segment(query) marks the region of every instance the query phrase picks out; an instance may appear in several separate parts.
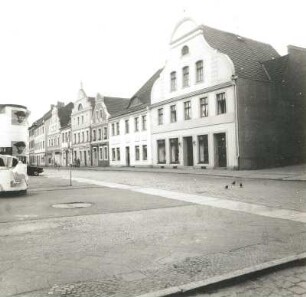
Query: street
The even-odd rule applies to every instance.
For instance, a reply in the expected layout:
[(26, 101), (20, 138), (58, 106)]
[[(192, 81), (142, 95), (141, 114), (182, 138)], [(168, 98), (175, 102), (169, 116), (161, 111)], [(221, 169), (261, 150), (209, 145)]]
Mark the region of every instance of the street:
[[(242, 177), (236, 180), (231, 177), (213, 177), (201, 175), (148, 172), (136, 172), (72, 170), (72, 186), (69, 186), (69, 170), (46, 169), (43, 175), (31, 178), (27, 196), (0, 197), (0, 236), (1, 240), (0, 263), (0, 296), (64, 296), (135, 296), (209, 278), (273, 260), (305, 252), (306, 235), (305, 230), (306, 187), (304, 181), (290, 181), (247, 179)], [(295, 288), (296, 292), (287, 290), (287, 296), (299, 296), (306, 292)], [(302, 276), (290, 288), (303, 281), (305, 266), (300, 266), (298, 271)], [(223, 296), (231, 296), (235, 291), (228, 291)], [(271, 281), (278, 290), (282, 287)]]

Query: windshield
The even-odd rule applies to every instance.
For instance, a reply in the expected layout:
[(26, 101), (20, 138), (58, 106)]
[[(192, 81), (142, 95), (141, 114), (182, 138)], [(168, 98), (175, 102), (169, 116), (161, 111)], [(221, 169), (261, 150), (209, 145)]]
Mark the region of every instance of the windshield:
[(11, 156), (0, 156), (0, 167), (6, 167), (10, 168), (15, 167), (18, 163), (18, 159)]

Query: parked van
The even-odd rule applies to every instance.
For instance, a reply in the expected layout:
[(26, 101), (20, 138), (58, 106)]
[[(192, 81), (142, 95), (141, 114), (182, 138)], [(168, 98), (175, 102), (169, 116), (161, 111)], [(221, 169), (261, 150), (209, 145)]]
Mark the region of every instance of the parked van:
[(16, 157), (9, 155), (0, 155), (0, 193), (5, 192), (20, 192), (25, 193), (27, 192), (28, 184), (27, 165), (18, 160)]

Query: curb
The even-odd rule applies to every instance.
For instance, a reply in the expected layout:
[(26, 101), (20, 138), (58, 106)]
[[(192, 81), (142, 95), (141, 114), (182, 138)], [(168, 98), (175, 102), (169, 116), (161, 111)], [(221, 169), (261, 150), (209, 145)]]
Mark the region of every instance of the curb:
[(223, 282), (232, 280), (252, 274), (260, 272), (264, 272), (265, 270), (286, 264), (289, 264), (297, 261), (306, 259), (306, 252), (303, 253), (287, 257), (280, 259), (274, 260), (243, 269), (228, 273), (206, 279), (201, 281), (193, 282), (178, 286), (176, 286), (165, 289), (136, 296), (137, 297), (156, 297), (175, 296), (178, 294), (186, 293), (190, 291), (193, 291), (197, 289), (202, 289), (206, 287), (219, 284)]

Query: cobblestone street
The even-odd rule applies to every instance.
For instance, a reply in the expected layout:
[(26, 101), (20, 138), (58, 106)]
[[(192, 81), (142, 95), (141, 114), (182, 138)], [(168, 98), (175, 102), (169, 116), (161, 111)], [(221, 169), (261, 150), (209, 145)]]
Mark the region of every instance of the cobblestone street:
[[(59, 170), (46, 170), (44, 175), (31, 178), (28, 196), (10, 197), (0, 197), (1, 208), (0, 237), (3, 248), (0, 253), (0, 296), (38, 297), (43, 296), (78, 296), (83, 297), (106, 296), (136, 296), (204, 280), (293, 255), (305, 253), (306, 231), (302, 212), (296, 211), (304, 202), (305, 187), (303, 182), (260, 181), (255, 179), (240, 179), (244, 187), (231, 184), (232, 178), (200, 176), (164, 173), (73, 171), (72, 187), (69, 186), (69, 171)], [(195, 293), (216, 296), (271, 296), (302, 296), (305, 266), (274, 272), (261, 278), (253, 279), (234, 286), (212, 291)], [(239, 203), (248, 202), (258, 206), (265, 204), (272, 206), (266, 214), (258, 215), (251, 209), (239, 209)], [(61, 209), (52, 207), (55, 203), (89, 203), (87, 208)], [(295, 210), (294, 216), (281, 219), (286, 208)], [(278, 211), (278, 206), (282, 211), (277, 219), (272, 214)], [(239, 201), (233, 209), (227, 201)], [(224, 184), (230, 184), (230, 189), (224, 189)], [(275, 190), (279, 197), (272, 195)]]

